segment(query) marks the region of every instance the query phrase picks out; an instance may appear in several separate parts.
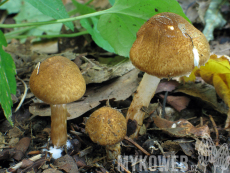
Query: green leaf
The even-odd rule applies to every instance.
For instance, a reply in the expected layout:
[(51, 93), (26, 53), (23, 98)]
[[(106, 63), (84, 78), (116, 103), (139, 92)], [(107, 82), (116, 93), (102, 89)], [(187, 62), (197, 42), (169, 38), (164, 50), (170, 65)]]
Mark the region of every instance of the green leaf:
[(4, 36), (4, 35), (0, 29), (0, 46), (2, 46), (2, 45), (6, 47), (7, 46), (7, 42)]
[(113, 6), (115, 2), (115, 0), (109, 0), (110, 4)]
[[(99, 18), (98, 16), (94, 17), (93, 17), (85, 19), (80, 20), (81, 26), (87, 29), (87, 30), (90, 34), (97, 45), (110, 52), (114, 52), (114, 50), (111, 46), (101, 35), (97, 29), (97, 25)], [(93, 9), (83, 4), (81, 4), (74, 0), (72, 0), (72, 2), (75, 6), (78, 12), (82, 15), (95, 12), (96, 10)]]
[[(60, 19), (69, 18), (69, 16), (61, 0), (29, 0), (25, 0), (28, 2), (44, 14), (48, 16), (53, 17), (55, 19)], [(74, 30), (74, 26), (72, 22), (65, 22), (63, 23), (73, 31)]]
[(0, 9), (2, 9), (7, 10), (8, 14), (17, 13), (20, 11), (21, 5), (21, 3), (22, 5), (21, 0), (10, 0), (4, 4), (1, 6), (0, 5)]
[(96, 44), (106, 50), (110, 52), (116, 53), (115, 52), (113, 48), (101, 35), (97, 29), (97, 24), (99, 19), (96, 17), (91, 17), (91, 20), (93, 24), (93, 25), (92, 27), (88, 19), (82, 19), (80, 22), (83, 27), (87, 29), (87, 30), (91, 35)]
[[(21, 5), (20, 13), (15, 17), (14, 18), (16, 22), (17, 23), (30, 22), (37, 22), (49, 20), (52, 20), (53, 18), (44, 14), (34, 7), (29, 3), (22, 0), (22, 7)], [(29, 35), (27, 36), (34, 35), (41, 35), (45, 33), (47, 35), (58, 35), (60, 32), (62, 25), (61, 23), (55, 23), (57, 24), (48, 25), (44, 25), (36, 27), (24, 33), (24, 35)], [(41, 39), (33, 39), (33, 41), (36, 41)], [(22, 39), (21, 42), (25, 41), (27, 39)]]
[(82, 15), (95, 12), (97, 11), (85, 5), (80, 3), (75, 0), (72, 0), (72, 2), (76, 8), (78, 13), (80, 13)]
[(98, 28), (99, 33), (114, 49), (117, 54), (127, 57), (129, 56), (129, 52), (132, 45), (136, 38), (136, 33), (139, 29), (148, 19), (156, 14), (163, 12), (172, 12), (180, 15), (189, 21), (189, 20), (184, 13), (182, 9), (176, 0), (163, 0), (159, 1), (153, 0), (144, 0), (140, 1), (136, 0), (116, 0), (114, 5), (109, 9), (107, 10), (107, 14), (103, 14), (98, 22)]
[(11, 107), (13, 105), (11, 97), (11, 94), (16, 94), (16, 82), (15, 78), (16, 72), (16, 68), (13, 60), (10, 54), (6, 53), (3, 49), (2, 47), (6, 41), (4, 37), (4, 35), (0, 30), (0, 100), (1, 106), (4, 111), (5, 116), (12, 126), (13, 124), (11, 117), (12, 116)]

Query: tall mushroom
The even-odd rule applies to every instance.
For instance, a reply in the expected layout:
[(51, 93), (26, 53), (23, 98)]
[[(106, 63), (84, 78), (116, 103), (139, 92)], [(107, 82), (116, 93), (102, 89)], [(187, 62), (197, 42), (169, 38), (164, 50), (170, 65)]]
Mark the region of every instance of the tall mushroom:
[(118, 155), (120, 155), (120, 149), (121, 151), (120, 143), (125, 137), (126, 136), (127, 126), (125, 118), (119, 111), (110, 107), (103, 107), (99, 109), (92, 113), (88, 120), (87, 120), (85, 129), (92, 141), (99, 144), (100, 145), (105, 146), (108, 160), (112, 160), (117, 159)]
[(30, 84), (30, 89), (35, 96), (46, 103), (50, 104), (51, 110), (51, 138), (52, 142), (55, 147), (59, 147), (66, 144), (67, 138), (67, 108), (66, 104), (77, 100), (81, 98), (84, 94), (86, 89), (86, 85), (83, 77), (78, 67), (75, 63), (64, 57), (60, 56), (55, 56), (50, 58), (49, 58), (42, 62), (32, 73), (29, 84)]
[(126, 118), (128, 125), (128, 130), (127, 134), (132, 138), (137, 138), (141, 126), (142, 126), (145, 113), (142, 111), (142, 107), (148, 107), (151, 99), (154, 95), (161, 78), (169, 78), (189, 75), (195, 66), (200, 66), (205, 64), (210, 56), (210, 49), (209, 44), (204, 35), (191, 24), (182, 17), (173, 13), (166, 12), (164, 13), (160, 13), (152, 17), (144, 24), (142, 26), (137, 33), (137, 38), (133, 44), (130, 53), (130, 58), (134, 66), (145, 73), (141, 82), (138, 87), (128, 111)]

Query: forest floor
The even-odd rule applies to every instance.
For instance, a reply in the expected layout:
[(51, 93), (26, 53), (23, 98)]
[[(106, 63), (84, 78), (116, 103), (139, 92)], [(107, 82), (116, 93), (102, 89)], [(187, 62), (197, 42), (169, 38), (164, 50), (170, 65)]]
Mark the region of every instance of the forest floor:
[[(90, 115), (96, 110), (109, 104), (112, 108), (116, 108), (125, 116), (132, 101), (132, 97), (136, 90), (143, 75), (144, 74), (135, 68), (128, 59), (105, 51), (98, 47), (88, 35), (71, 38), (44, 39), (38, 42), (32, 42), (32, 38), (28, 38), (25, 43), (21, 43), (16, 39), (12, 39), (5, 51), (10, 53), (16, 65), (17, 71), (17, 94), (12, 97), (14, 102), (12, 119), (14, 123), (13, 128), (5, 118), (3, 111), (0, 109), (0, 173), (7, 172), (36, 172), (55, 173), (64, 172), (68, 173), (79, 172), (174, 172), (194, 172), (213, 172), (217, 168), (217, 172), (225, 171), (230, 173), (229, 162), (229, 157), (230, 138), (228, 129), (224, 129), (228, 111), (228, 107), (222, 98), (218, 95), (214, 86), (207, 83), (199, 76), (194, 83), (180, 83), (175, 80), (161, 80), (154, 97), (151, 101), (149, 107), (145, 109), (146, 114), (144, 124), (141, 128), (138, 139), (131, 141), (127, 136), (121, 143), (121, 154), (118, 160), (107, 161), (105, 147), (92, 142), (85, 130), (85, 123)], [(86, 94), (79, 100), (67, 105), (69, 115), (67, 125), (69, 146), (62, 148), (61, 158), (53, 158), (48, 149), (53, 145), (50, 141), (51, 125), (50, 114), (50, 106), (35, 98), (29, 87), (30, 76), (36, 64), (54, 55), (59, 55), (67, 57), (79, 66), (87, 85)], [(230, 56), (230, 4), (223, 4), (218, 10), (226, 20), (226, 24), (222, 27), (216, 27), (213, 33), (214, 39), (209, 42), (212, 54)], [(197, 11), (202, 10), (195, 1), (187, 0), (180, 3), (184, 11), (195, 27), (202, 31), (205, 26), (201, 21), (202, 15)], [(217, 164), (212, 162), (212, 158), (205, 155), (204, 147), (201, 142), (210, 148), (212, 152), (219, 152), (219, 159)], [(17, 113), (15, 110), (24, 94), (25, 84), (29, 88), (25, 99)], [(96, 1), (93, 5), (102, 9), (108, 7), (108, 1)], [(13, 15), (6, 17), (4, 23), (14, 23)], [(171, 128), (173, 124), (182, 122), (183, 125)], [(205, 139), (200, 136), (207, 134), (211, 136)], [(62, 34), (68, 33), (63, 27)], [(1, 14), (4, 14), (4, 10), (0, 10)], [(10, 30), (2, 29), (6, 33)], [(178, 157), (174, 161), (172, 157)]]

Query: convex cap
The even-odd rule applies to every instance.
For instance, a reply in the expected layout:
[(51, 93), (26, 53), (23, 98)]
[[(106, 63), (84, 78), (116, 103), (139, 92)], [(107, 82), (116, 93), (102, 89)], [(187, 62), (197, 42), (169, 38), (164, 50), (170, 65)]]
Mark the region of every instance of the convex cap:
[(188, 75), (194, 68), (196, 66), (204, 65), (210, 56), (210, 51), (209, 44), (204, 35), (185, 19), (177, 14), (167, 12), (165, 13), (160, 13), (152, 17), (141, 27), (137, 33), (137, 38), (135, 42), (134, 42), (130, 51), (130, 58), (134, 66), (135, 66), (142, 71), (159, 78), (175, 77), (179, 76)]
[(45, 60), (41, 63), (39, 68), (37, 67), (33, 72), (30, 78), (30, 88), (36, 97), (45, 102), (49, 104), (64, 104), (72, 102), (79, 99), (84, 95), (86, 88), (85, 81), (78, 67), (75, 63), (64, 57), (60, 56), (55, 56)]
[(91, 114), (90, 118), (87, 120), (85, 129), (88, 134), (93, 142), (103, 146), (116, 144), (123, 140), (126, 135), (127, 129), (126, 119), (124, 117), (120, 112), (115, 109), (108, 107), (102, 107)]

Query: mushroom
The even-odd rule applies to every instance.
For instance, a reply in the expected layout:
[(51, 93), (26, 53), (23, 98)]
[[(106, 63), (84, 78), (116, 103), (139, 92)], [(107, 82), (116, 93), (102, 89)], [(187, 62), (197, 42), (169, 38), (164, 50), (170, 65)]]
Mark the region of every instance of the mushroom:
[(137, 33), (137, 37), (130, 51), (130, 59), (135, 67), (145, 72), (141, 82), (140, 83), (134, 96), (126, 117), (128, 133), (127, 134), (132, 138), (137, 138), (141, 126), (142, 126), (145, 113), (142, 109), (142, 107), (148, 107), (151, 100), (161, 79), (166, 78), (178, 77), (188, 75), (191, 73), (195, 66), (200, 66), (205, 64), (208, 60), (210, 56), (210, 49), (209, 44), (204, 35), (185, 19), (177, 14), (166, 12), (164, 13), (160, 13), (152, 17), (144, 24), (142, 26)]
[(116, 159), (121, 152), (120, 142), (125, 138), (127, 130), (127, 124), (124, 116), (118, 111), (117, 110), (110, 107), (102, 107), (91, 114), (89, 118), (86, 123), (85, 129), (89, 136), (93, 142), (103, 146), (105, 146), (106, 152), (106, 153), (108, 160), (112, 160)]
[(32, 73), (29, 84), (30, 84), (30, 89), (35, 96), (46, 103), (50, 104), (51, 110), (51, 138), (53, 145), (57, 148), (66, 144), (67, 138), (67, 108), (66, 104), (75, 101), (79, 99), (84, 95), (86, 88), (85, 81), (78, 67), (75, 63), (64, 57), (60, 56), (55, 56), (50, 58), (49, 58), (42, 62)]

